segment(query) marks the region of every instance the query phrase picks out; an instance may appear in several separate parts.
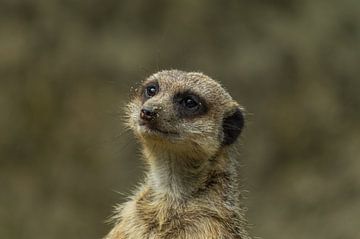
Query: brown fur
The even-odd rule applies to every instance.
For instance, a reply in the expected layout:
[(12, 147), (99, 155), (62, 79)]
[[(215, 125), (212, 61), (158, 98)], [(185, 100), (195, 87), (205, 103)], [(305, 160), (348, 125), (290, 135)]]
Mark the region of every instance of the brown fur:
[[(155, 80), (159, 83), (159, 92), (153, 97), (147, 100), (142, 99), (143, 86), (136, 92), (128, 107), (129, 125), (142, 144), (144, 157), (149, 167), (145, 182), (130, 200), (118, 208), (115, 216), (116, 222), (112, 231), (107, 235), (106, 239), (226, 239), (251, 239), (246, 230), (244, 214), (239, 201), (240, 197), (238, 181), (238, 163), (234, 154), (234, 144), (228, 145), (221, 145), (224, 137), (223, 126), (223, 119), (231, 114), (240, 107), (219, 84), (210, 78), (200, 73), (189, 73), (175, 70), (158, 72), (145, 81), (144, 85)], [(208, 110), (204, 115), (185, 119), (178, 117), (173, 101), (174, 93), (190, 91), (200, 95), (206, 102)], [(139, 125), (139, 112), (144, 105), (159, 108), (158, 120), (161, 131), (172, 133), (164, 134), (150, 131), (145, 127)]]

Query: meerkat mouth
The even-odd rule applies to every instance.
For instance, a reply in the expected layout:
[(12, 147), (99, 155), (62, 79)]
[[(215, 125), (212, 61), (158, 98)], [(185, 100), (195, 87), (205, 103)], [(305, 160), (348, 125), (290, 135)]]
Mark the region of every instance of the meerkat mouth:
[(155, 125), (154, 124), (150, 124), (145, 122), (141, 122), (139, 123), (140, 127), (144, 129), (145, 133), (158, 134), (169, 136), (170, 135), (178, 135), (178, 133), (176, 132), (170, 131), (166, 131), (161, 129)]

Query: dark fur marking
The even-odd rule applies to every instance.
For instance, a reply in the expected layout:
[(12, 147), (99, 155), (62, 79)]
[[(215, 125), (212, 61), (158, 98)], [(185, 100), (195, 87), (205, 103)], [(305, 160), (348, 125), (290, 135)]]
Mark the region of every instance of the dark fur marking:
[[(194, 195), (198, 196), (202, 195), (206, 193), (210, 190), (217, 186), (223, 187), (224, 185), (222, 184), (225, 184), (225, 186), (230, 179), (230, 175), (228, 172), (224, 172), (212, 171), (208, 176), (203, 186), (198, 189), (194, 194)], [(224, 188), (221, 189), (224, 190)]]
[(223, 130), (224, 136), (223, 140), (222, 145), (230, 145), (234, 143), (240, 134), (244, 126), (244, 117), (240, 109), (238, 109), (230, 116), (229, 116), (223, 120)]
[(156, 94), (160, 91), (160, 87), (158, 82), (157, 80), (154, 80), (147, 82), (143, 85), (142, 84), (140, 90), (138, 90), (138, 93), (140, 93), (140, 96), (143, 104), (145, 102), (150, 98), (152, 98), (147, 96), (146, 97), (145, 91), (148, 86), (153, 86), (157, 88), (157, 92)]
[[(198, 95), (197, 94), (190, 91), (186, 91), (184, 92), (180, 92), (176, 94), (175, 95), (173, 100), (175, 109), (179, 116), (185, 118), (194, 118), (194, 117), (206, 114), (208, 111), (208, 107), (205, 101)], [(182, 106), (181, 102), (185, 97), (189, 97), (189, 96), (196, 100), (199, 104), (199, 108), (195, 111), (189, 110)]]

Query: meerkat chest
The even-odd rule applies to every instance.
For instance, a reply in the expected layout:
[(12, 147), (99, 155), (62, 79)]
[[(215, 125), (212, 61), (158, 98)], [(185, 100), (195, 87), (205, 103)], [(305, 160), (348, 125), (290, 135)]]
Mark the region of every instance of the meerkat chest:
[(201, 204), (197, 206), (192, 204), (186, 205), (163, 203), (155, 203), (142, 199), (128, 204), (123, 210), (122, 217), (122, 221), (119, 226), (119, 230), (118, 234), (123, 236), (110, 239), (136, 239), (140, 238), (153, 239), (179, 239), (183, 238), (204, 239), (224, 239), (241, 238), (240, 234), (236, 233), (236, 226), (233, 219), (228, 211), (224, 211), (220, 208), (211, 208)]

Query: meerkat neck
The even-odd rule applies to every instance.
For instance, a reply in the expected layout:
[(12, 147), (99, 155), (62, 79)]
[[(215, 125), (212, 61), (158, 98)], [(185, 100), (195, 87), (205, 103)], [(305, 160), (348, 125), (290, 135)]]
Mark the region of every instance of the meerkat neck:
[[(148, 177), (149, 183), (151, 188), (160, 195), (165, 195), (177, 199), (188, 198), (196, 192), (203, 188), (209, 178), (209, 174), (215, 171), (221, 172), (222, 171), (226, 171), (226, 166), (224, 169), (224, 162), (228, 161), (225, 155), (218, 155), (210, 160), (203, 160), (188, 157), (184, 154), (175, 154), (177, 153), (163, 151), (159, 152), (150, 152), (147, 148), (145, 156), (150, 166)], [(219, 160), (222, 166), (218, 165)]]

